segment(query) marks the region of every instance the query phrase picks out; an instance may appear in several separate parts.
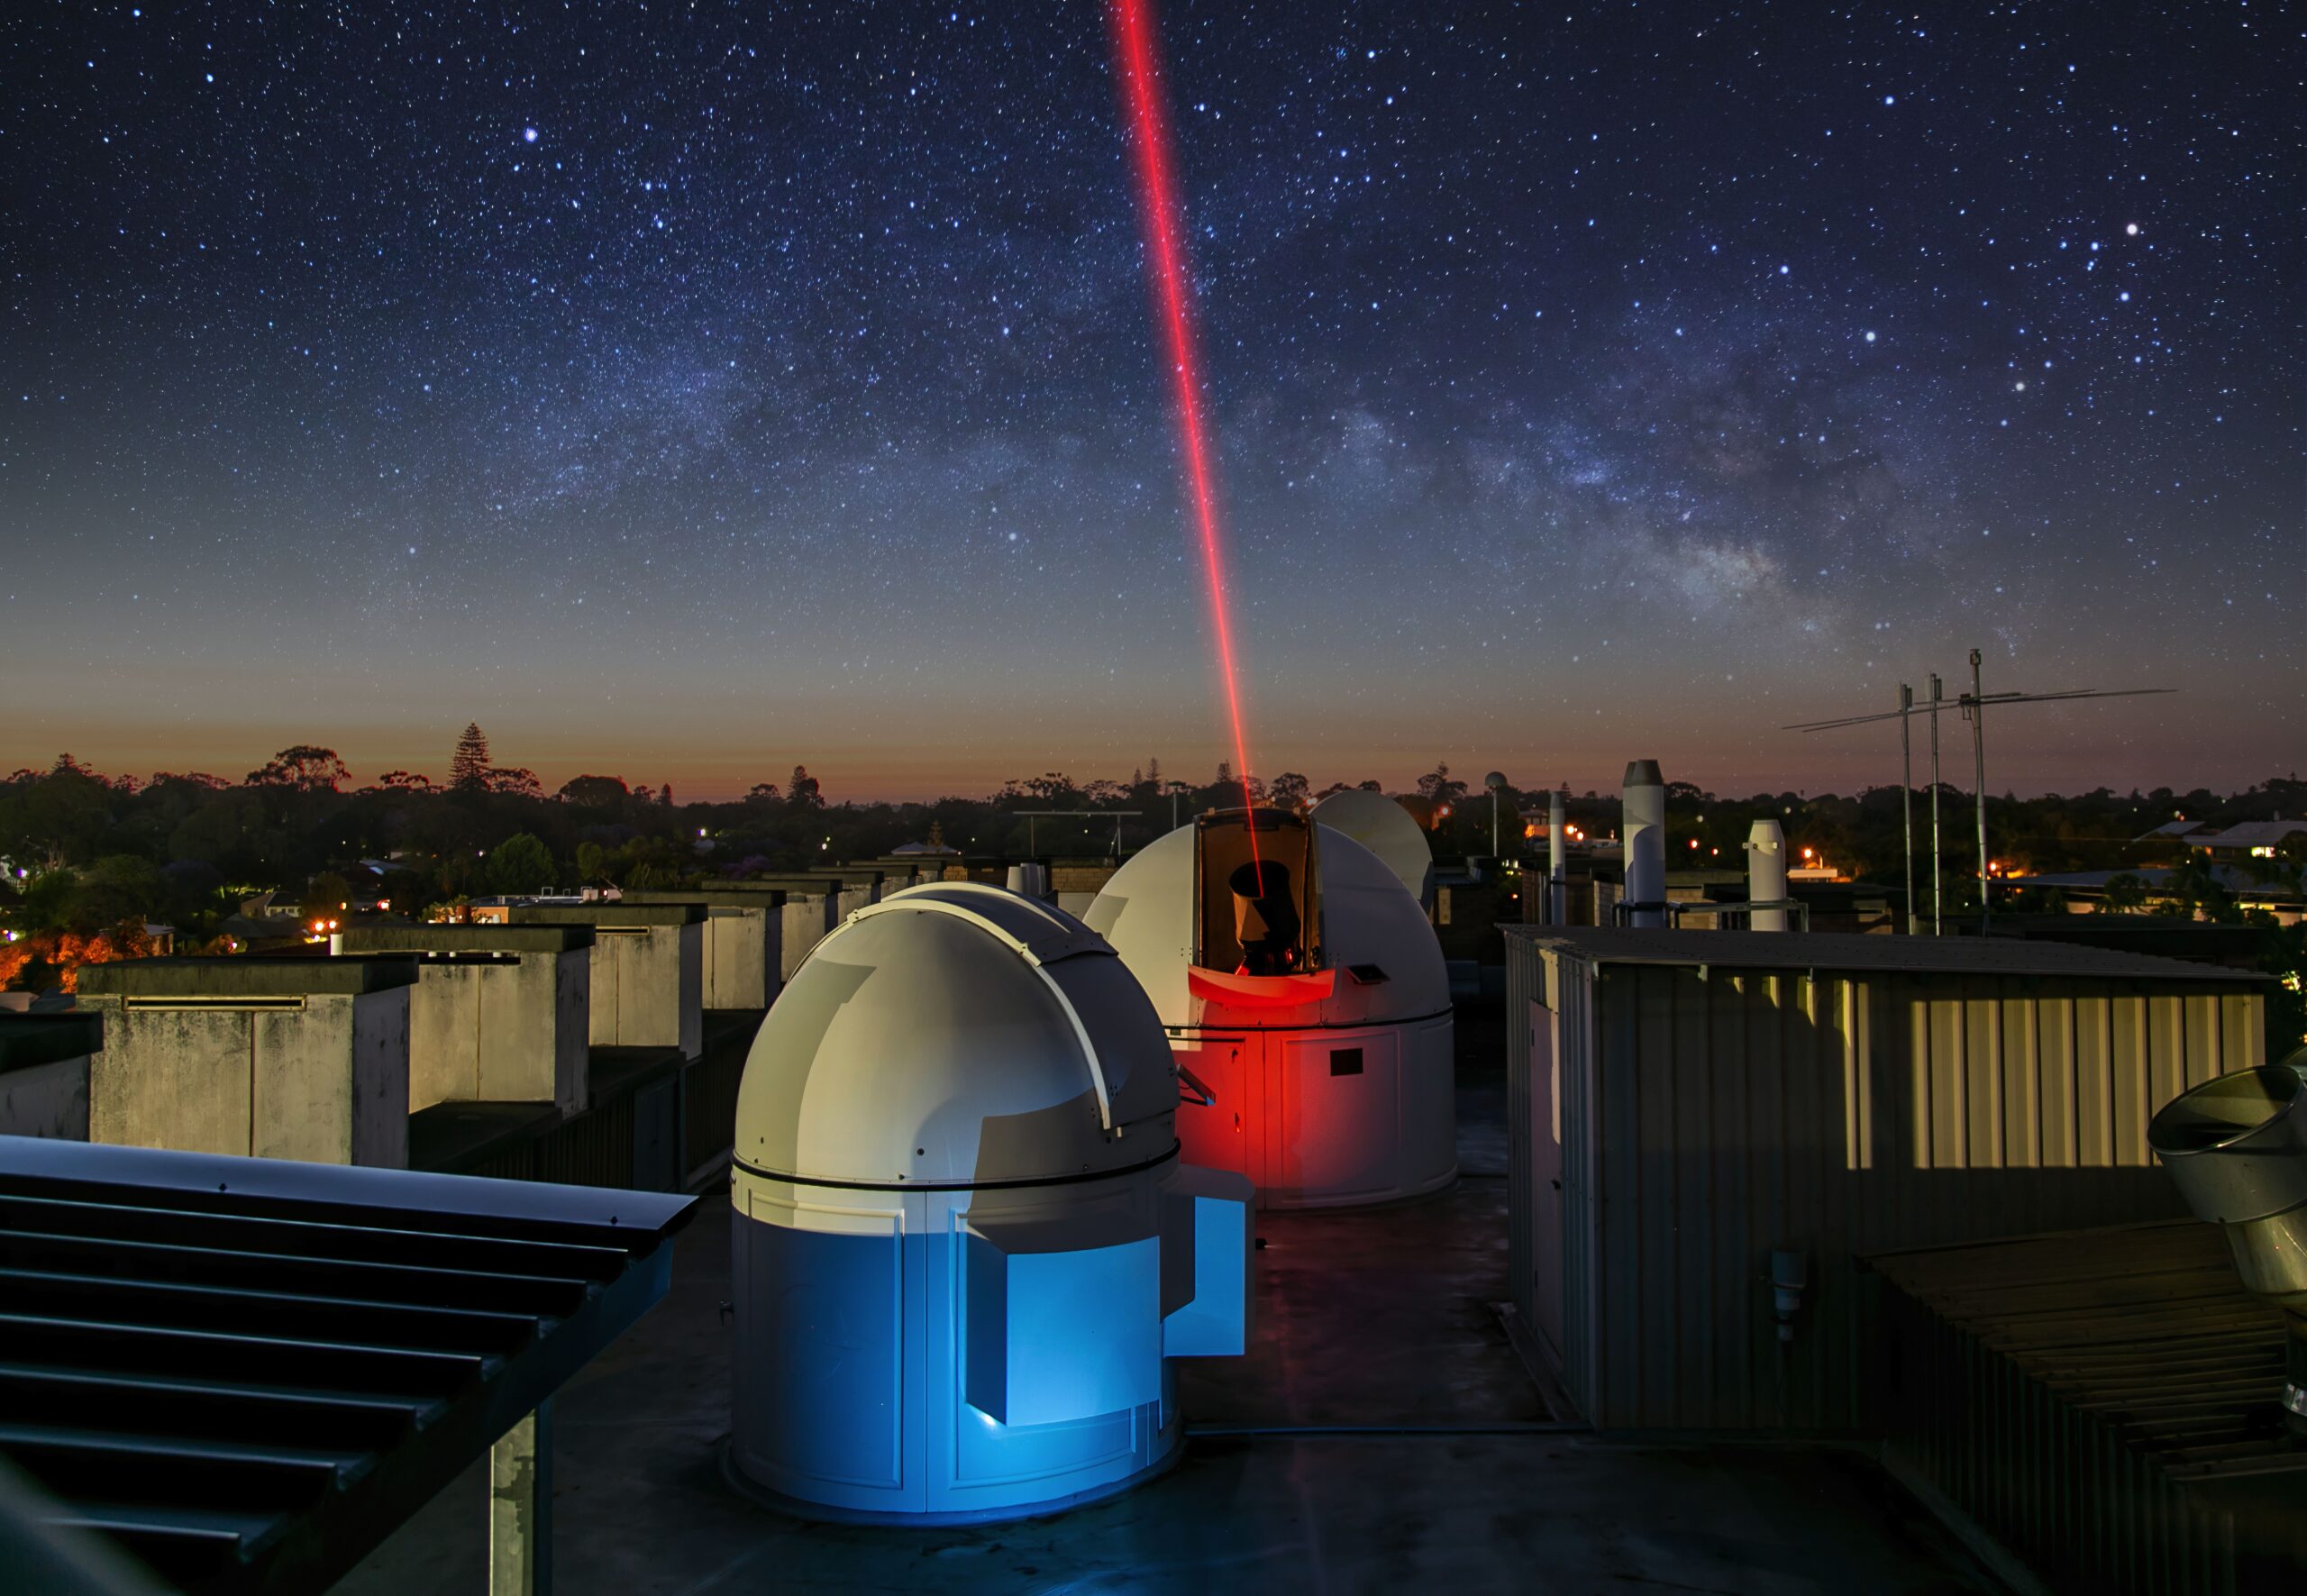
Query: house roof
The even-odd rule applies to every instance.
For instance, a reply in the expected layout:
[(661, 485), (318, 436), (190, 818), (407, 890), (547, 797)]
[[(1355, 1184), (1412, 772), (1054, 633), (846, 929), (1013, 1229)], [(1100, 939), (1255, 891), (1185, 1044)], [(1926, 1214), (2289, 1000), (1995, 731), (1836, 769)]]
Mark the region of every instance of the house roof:
[(2257, 846), (2275, 846), (2294, 834), (2307, 831), (2307, 820), (2277, 820), (2241, 822), (2218, 833), (2192, 834), (2184, 839), (2189, 846), (2220, 849), (2236, 849)]

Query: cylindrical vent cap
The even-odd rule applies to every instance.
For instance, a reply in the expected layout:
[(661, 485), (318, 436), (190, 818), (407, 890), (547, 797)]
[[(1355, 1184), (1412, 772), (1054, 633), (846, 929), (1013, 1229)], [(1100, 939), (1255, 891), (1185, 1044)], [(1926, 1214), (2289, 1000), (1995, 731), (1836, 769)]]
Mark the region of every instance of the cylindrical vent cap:
[(2148, 1145), (2169, 1171), (2193, 1210), (2203, 1219), (2224, 1224), (2243, 1224), (2281, 1214), (2307, 1204), (2307, 1081), (2289, 1068), (2263, 1066), (2217, 1077), (2177, 1097), (2157, 1112), (2148, 1126)]

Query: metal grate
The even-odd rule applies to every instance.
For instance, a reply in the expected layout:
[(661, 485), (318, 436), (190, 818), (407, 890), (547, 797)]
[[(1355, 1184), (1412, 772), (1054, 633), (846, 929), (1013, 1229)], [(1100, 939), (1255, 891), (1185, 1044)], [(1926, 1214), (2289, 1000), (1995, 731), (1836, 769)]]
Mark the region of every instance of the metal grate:
[(174, 1583), (206, 1591), (316, 1591), (341, 1574), (659, 1300), (670, 1281), (670, 1237), (689, 1217), (688, 1199), (0, 1137), (0, 1451), (53, 1496), (52, 1520), (105, 1532)]
[(2275, 1402), (2284, 1381), (2282, 1316), (2243, 1292), (2216, 1227), (2185, 1220), (1885, 1254), (1872, 1261), (1885, 1281), (1883, 1412), (1890, 1461), (1921, 1476), (2023, 1556), (2053, 1588), (2111, 1591), (2298, 1591), (2307, 1558), (2307, 1455), (2285, 1442)]

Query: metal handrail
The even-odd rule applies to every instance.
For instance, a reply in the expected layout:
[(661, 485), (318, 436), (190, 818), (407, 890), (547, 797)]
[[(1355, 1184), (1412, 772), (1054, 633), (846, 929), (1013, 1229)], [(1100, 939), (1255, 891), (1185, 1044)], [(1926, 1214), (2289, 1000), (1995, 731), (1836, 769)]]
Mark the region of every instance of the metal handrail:
[(1670, 920), (1678, 920), (1682, 915), (1691, 913), (1711, 913), (1725, 917), (1741, 916), (1749, 917), (1756, 911), (1792, 911), (1800, 917), (1801, 932), (1810, 931), (1810, 903), (1804, 899), (1785, 898), (1775, 900), (1729, 902), (1717, 902), (1702, 900), (1672, 901), (1666, 907)]
[(1810, 904), (1803, 899), (1786, 898), (1778, 900), (1725, 902), (1704, 900), (1664, 900), (1642, 904), (1623, 900), (1611, 905), (1613, 926), (1626, 926), (1635, 913), (1664, 913), (1672, 928), (1678, 928), (1681, 917), (1690, 914), (1711, 914), (1723, 917), (1749, 916), (1757, 911), (1792, 911), (1800, 917), (1801, 932), (1810, 932)]

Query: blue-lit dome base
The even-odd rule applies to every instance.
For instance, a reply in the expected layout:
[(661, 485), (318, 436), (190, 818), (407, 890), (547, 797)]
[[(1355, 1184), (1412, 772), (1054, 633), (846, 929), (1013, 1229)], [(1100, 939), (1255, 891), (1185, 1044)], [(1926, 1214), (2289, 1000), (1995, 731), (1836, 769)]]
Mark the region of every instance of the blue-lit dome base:
[[(848, 1521), (976, 1523), (1040, 1515), (1123, 1489), (1167, 1465), (1180, 1436), (1171, 1356), (1238, 1351), (1247, 1253), (1246, 1185), (1230, 1199), (1196, 1194), (1224, 1177), (1163, 1163), (1157, 1170), (1024, 1190), (886, 1192), (799, 1186), (741, 1171), (732, 1199), (743, 1206), (732, 1235), (735, 1343), (732, 1471), (753, 1491), (800, 1515)], [(1164, 1315), (1163, 1214), (1170, 1232), (1172, 1313)]]
[(720, 1448), (723, 1476), (738, 1494), (787, 1516), (809, 1521), (844, 1524), (934, 1528), (989, 1524), (1054, 1516), (1122, 1495), (1166, 1473), (1183, 1455), (1183, 1427), (1173, 1411), (1170, 1424), (1158, 1439), (1154, 1462), (1126, 1476), (1038, 1501), (965, 1510), (916, 1512), (846, 1509), (800, 1499), (764, 1487), (746, 1477), (736, 1464), (734, 1441)]

